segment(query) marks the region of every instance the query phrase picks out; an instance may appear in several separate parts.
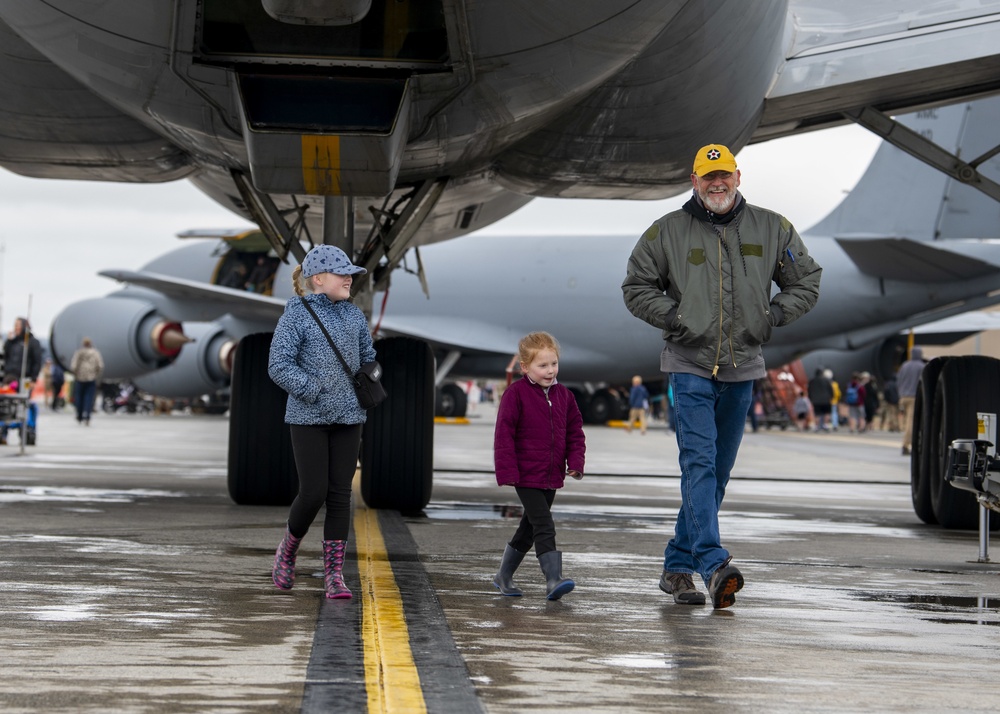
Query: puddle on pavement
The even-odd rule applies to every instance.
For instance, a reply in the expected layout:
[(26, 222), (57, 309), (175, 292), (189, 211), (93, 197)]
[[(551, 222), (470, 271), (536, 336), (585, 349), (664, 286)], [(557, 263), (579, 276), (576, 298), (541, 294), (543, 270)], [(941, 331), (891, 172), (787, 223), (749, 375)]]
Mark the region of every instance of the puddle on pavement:
[(127, 490), (71, 487), (24, 486), (0, 485), (0, 503), (31, 502), (48, 501), (71, 502), (131, 503), (140, 498), (175, 498), (184, 496), (184, 493), (149, 489), (125, 489)]
[(25, 535), (0, 535), (0, 544), (20, 544), (54, 546), (77, 553), (132, 556), (139, 555), (146, 557), (159, 556), (170, 558), (181, 557), (192, 552), (194, 547), (183, 545), (152, 544), (119, 538), (92, 536), (87, 537), (64, 535), (23, 534)]
[(627, 654), (619, 655), (590, 661), (600, 665), (630, 669), (668, 669), (677, 666), (671, 660), (670, 656), (665, 654), (639, 654), (635, 655)]
[(508, 519), (520, 519), (523, 513), (523, 509), (520, 505), (498, 504), (484, 504), (462, 503), (436, 502), (424, 507), (423, 514), (426, 518), (446, 520), (476, 520), (489, 519), (493, 520)]
[[(1000, 597), (992, 596), (960, 596), (898, 593), (858, 593), (854, 596), (862, 601), (894, 604), (923, 613), (935, 614), (937, 617), (922, 617), (926, 621), (944, 624), (974, 624), (1000, 626)], [(971, 615), (977, 615), (978, 619), (969, 619)], [(953, 615), (956, 617), (944, 617), (944, 615)]]

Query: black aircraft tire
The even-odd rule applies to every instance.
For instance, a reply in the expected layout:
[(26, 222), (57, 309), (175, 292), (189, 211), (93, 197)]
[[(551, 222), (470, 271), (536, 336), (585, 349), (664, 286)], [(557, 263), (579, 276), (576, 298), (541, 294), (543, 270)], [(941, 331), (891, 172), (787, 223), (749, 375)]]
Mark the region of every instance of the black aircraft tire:
[(606, 389), (602, 389), (591, 395), (585, 414), (587, 423), (594, 424), (604, 424), (612, 420), (627, 418), (627, 414), (623, 415), (623, 406), (617, 395)]
[(932, 410), (937, 381), (943, 366), (948, 358), (942, 357), (930, 361), (921, 372), (911, 418), (912, 428), (911, 459), (910, 463), (911, 479), (911, 497), (915, 513), (923, 522), (932, 525), (938, 523), (934, 513), (930, 490), (931, 467), (930, 456)]
[(437, 391), (437, 395), (435, 409), (435, 415), (443, 417), (454, 418), (465, 417), (467, 413), (468, 403), (468, 398), (465, 392), (457, 384), (451, 383), (444, 383)]
[(434, 378), (434, 357), (429, 345), (421, 340), (397, 337), (383, 339), (376, 343), (378, 359), (383, 368), (383, 382), (388, 395), (383, 403), (368, 412), (362, 439), (361, 460), (362, 464), (361, 491), (365, 503), (371, 508), (416, 512), (424, 508), (430, 501), (433, 479), (433, 438), (435, 397)]
[(288, 426), (283, 422), (287, 396), (268, 376), (267, 367), (272, 335), (268, 332), (244, 336), (235, 352), (231, 383), (228, 467), (228, 490), (233, 502), (243, 505), (289, 505), (297, 494), (298, 482)]
[(951, 357), (941, 370), (935, 394), (932, 422), (930, 495), (936, 519), (944, 528), (974, 530), (979, 528), (979, 505), (972, 493), (952, 486), (943, 479), (947, 468), (947, 447), (957, 438), (977, 438), (977, 412), (996, 412), (1000, 393), (1000, 360), (981, 356)]

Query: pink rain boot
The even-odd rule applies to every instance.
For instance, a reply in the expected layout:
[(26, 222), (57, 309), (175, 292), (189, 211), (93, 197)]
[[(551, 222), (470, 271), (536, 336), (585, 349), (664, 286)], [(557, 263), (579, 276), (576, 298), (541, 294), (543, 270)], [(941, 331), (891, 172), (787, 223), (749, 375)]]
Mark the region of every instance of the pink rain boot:
[(352, 593), (344, 583), (342, 571), (347, 540), (323, 540), (326, 597), (332, 599), (347, 599), (352, 598)]
[(293, 587), (295, 578), (295, 567), (297, 551), (301, 542), (301, 538), (295, 538), (286, 527), (285, 535), (278, 547), (275, 556), (272, 572), (272, 579), (277, 588), (284, 590), (289, 590)]

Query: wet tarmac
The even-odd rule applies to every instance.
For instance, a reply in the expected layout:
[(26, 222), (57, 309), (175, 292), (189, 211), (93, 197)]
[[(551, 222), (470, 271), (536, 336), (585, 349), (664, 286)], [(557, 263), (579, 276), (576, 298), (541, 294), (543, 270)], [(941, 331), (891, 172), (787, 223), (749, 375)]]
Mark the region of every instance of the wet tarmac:
[[(669, 432), (658, 424), (645, 435), (602, 427), (588, 428), (588, 476), (559, 492), (554, 507), (565, 574), (578, 582), (575, 590), (558, 602), (545, 601), (543, 575), (530, 555), (515, 576), (526, 596), (506, 599), (489, 582), (520, 514), (513, 490), (496, 487), (491, 467), (492, 411), (480, 404), (467, 425), (437, 425), (433, 503), (419, 516), (378, 513), (377, 522), (405, 612), (407, 636), (427, 712), (588, 711), (994, 711), (1000, 645), (1000, 564), (978, 562), (978, 535), (922, 525), (910, 508), (908, 461), (900, 456), (898, 434), (804, 434), (774, 431), (747, 435), (721, 517), (723, 539), (747, 579), (732, 609), (678, 606), (657, 589), (662, 554), (678, 504), (676, 448)], [(363, 627), (366, 615), (357, 560), (367, 546), (353, 542), (347, 580), (357, 595), (352, 601), (324, 602), (318, 530), (306, 537), (293, 592), (277, 592), (269, 580), (270, 563), (287, 511), (282, 507), (240, 507), (229, 502), (225, 481), (227, 421), (221, 417), (97, 415), (89, 428), (77, 425), (69, 415), (43, 413), (36, 444), (22, 457), (15, 443), (0, 452), (0, 647), (4, 653), (0, 706), (5, 712), (177, 712), (417, 710), (392, 698), (374, 702)]]

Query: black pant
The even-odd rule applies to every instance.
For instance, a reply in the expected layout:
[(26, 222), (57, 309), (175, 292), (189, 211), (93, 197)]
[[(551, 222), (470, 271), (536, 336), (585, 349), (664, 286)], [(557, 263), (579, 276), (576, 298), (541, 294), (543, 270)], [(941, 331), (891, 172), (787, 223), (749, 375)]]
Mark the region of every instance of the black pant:
[(352, 481), (356, 470), (362, 430), (361, 424), (347, 425), (333, 424), (313, 426), (290, 425), (291, 438), (299, 482), (298, 493), (291, 506), (288, 521), (288, 527), (293, 536), (300, 538), (306, 534), (320, 509), (325, 503), (324, 540), (346, 540), (350, 530)]
[(524, 513), (517, 529), (509, 544), (512, 548), (526, 554), (534, 544), (536, 557), (556, 549), (554, 521), (550, 512), (556, 490), (522, 487), (514, 488), (524, 508)]

